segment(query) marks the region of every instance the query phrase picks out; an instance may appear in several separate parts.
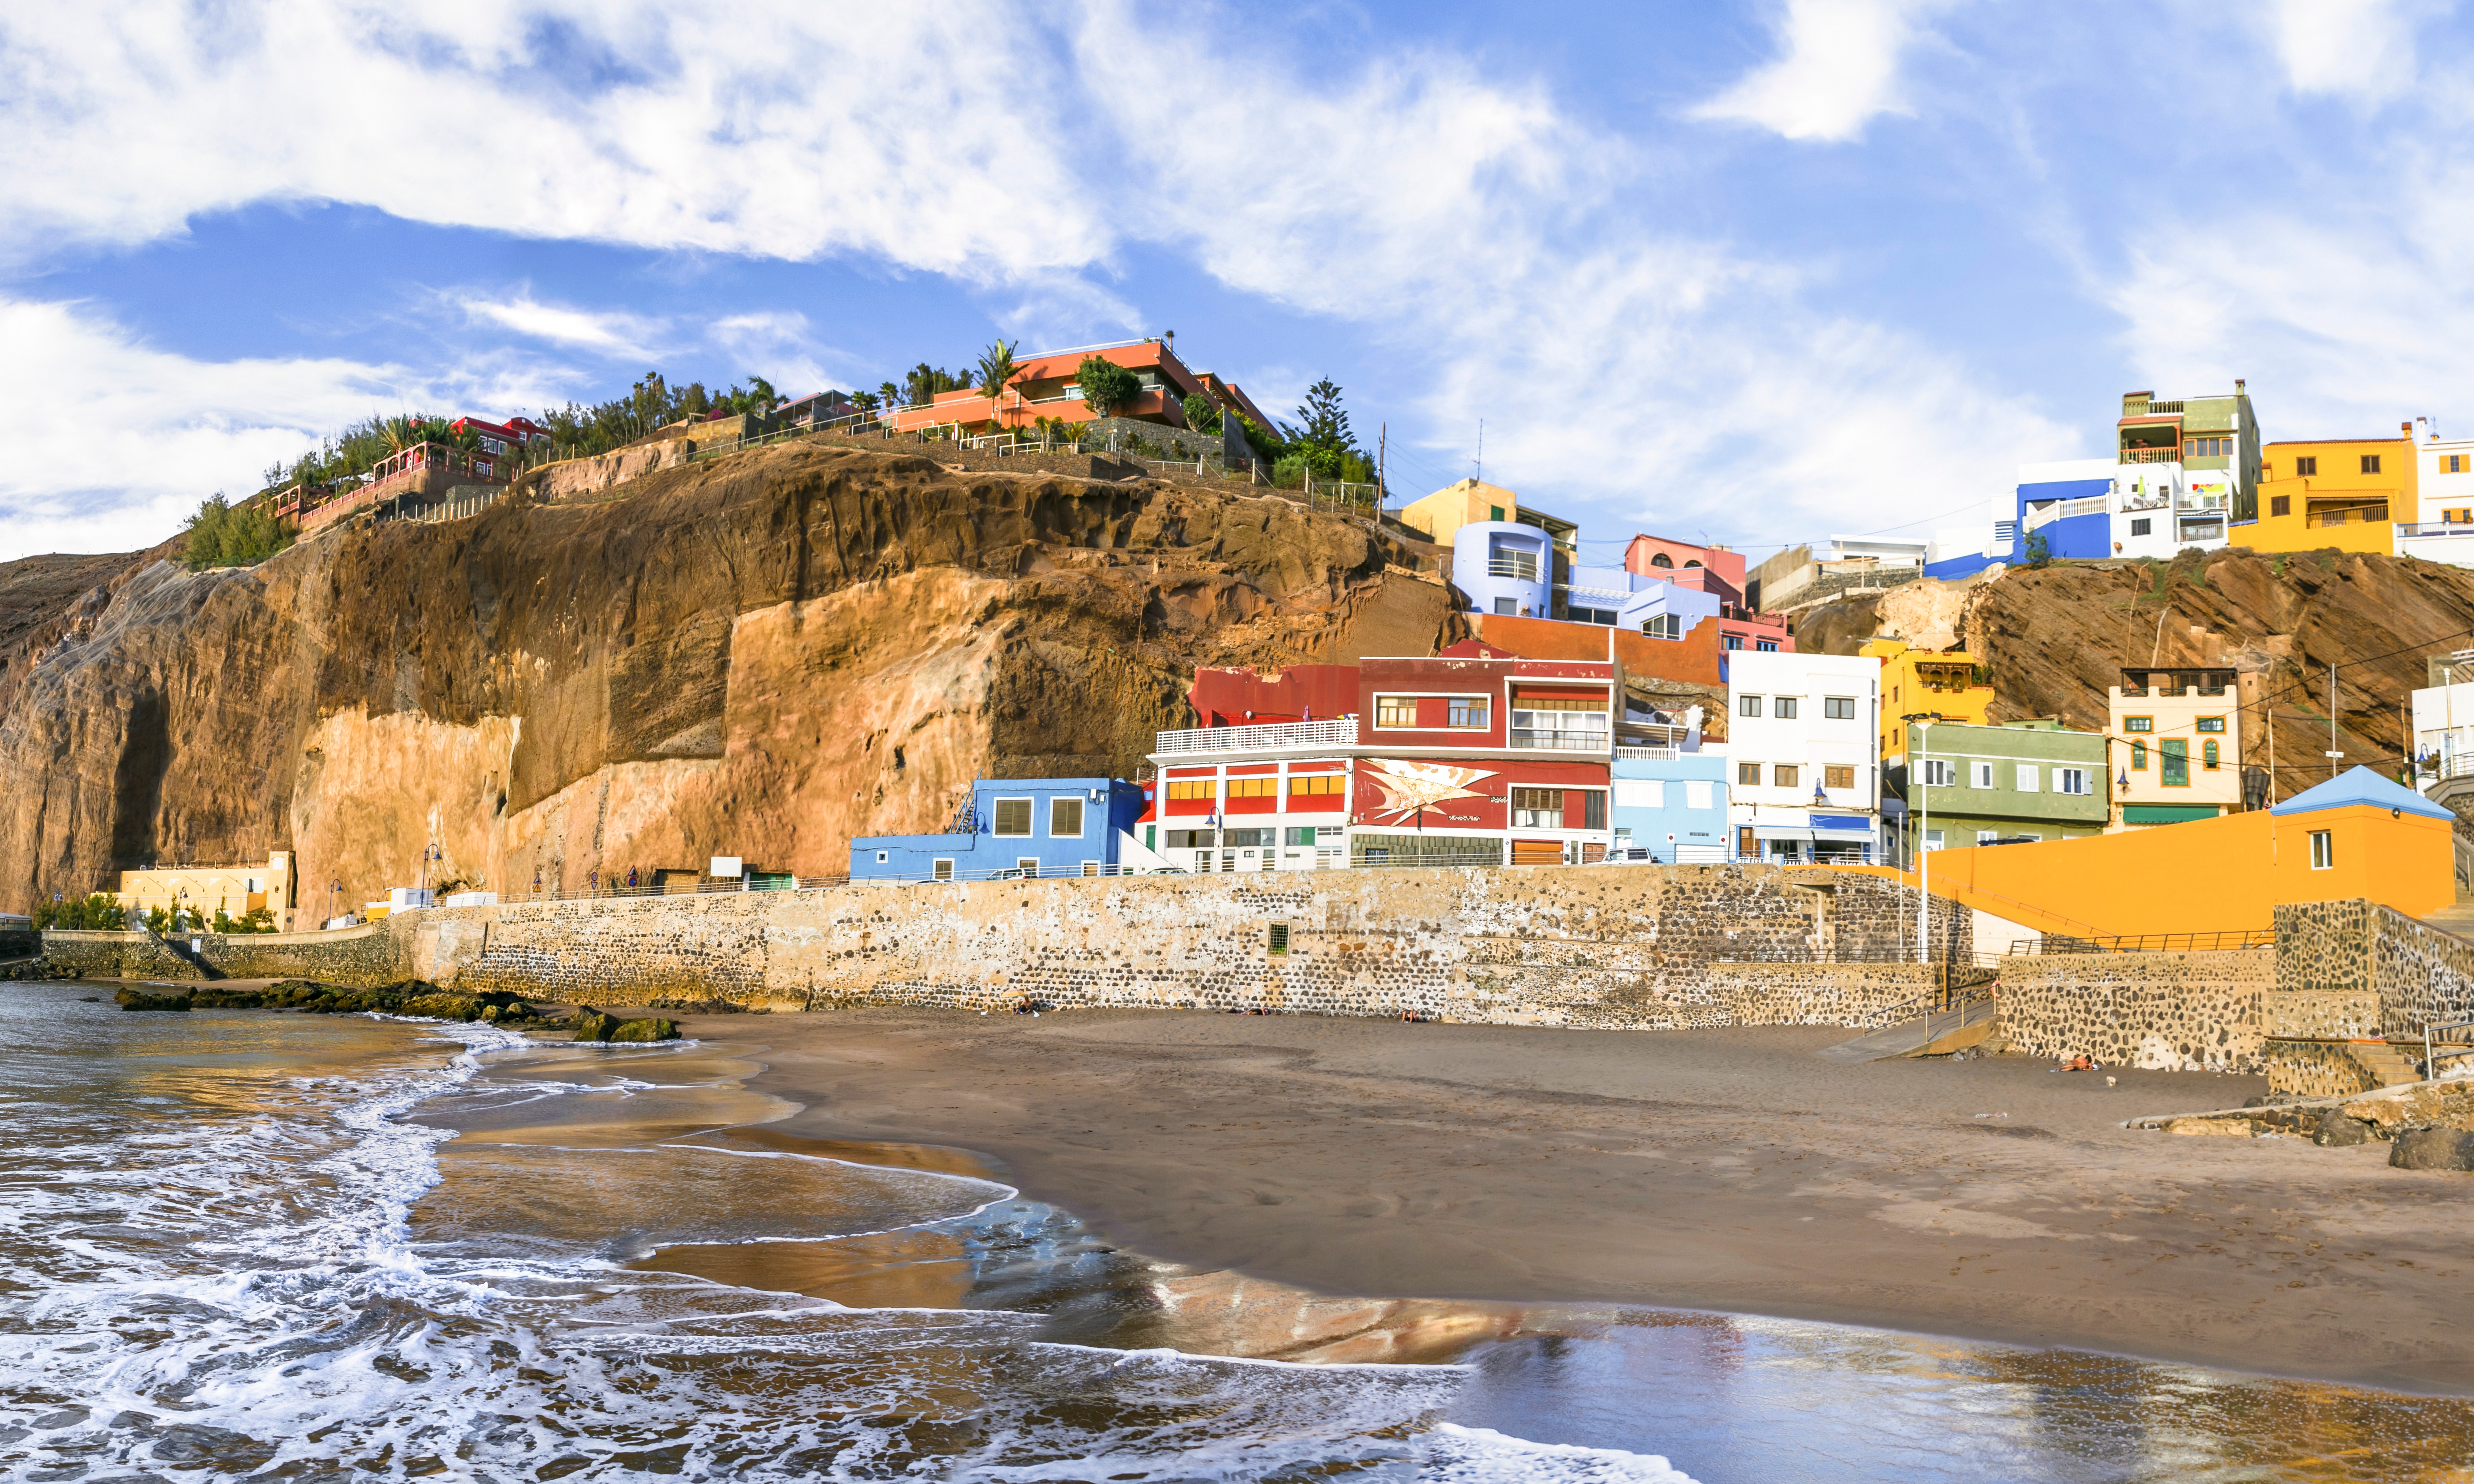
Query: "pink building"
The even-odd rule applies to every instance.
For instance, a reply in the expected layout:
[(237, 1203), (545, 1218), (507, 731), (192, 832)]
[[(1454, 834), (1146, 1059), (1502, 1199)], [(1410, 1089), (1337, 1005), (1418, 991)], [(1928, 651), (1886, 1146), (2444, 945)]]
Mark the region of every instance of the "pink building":
[(1746, 563), (1743, 556), (1722, 545), (1701, 545), (1642, 534), (1635, 536), (1627, 546), (1623, 565), (1627, 571), (1699, 590), (1720, 600), (1721, 647), (1729, 651), (1793, 652), (1796, 644), (1784, 618), (1761, 613), (1745, 603)]

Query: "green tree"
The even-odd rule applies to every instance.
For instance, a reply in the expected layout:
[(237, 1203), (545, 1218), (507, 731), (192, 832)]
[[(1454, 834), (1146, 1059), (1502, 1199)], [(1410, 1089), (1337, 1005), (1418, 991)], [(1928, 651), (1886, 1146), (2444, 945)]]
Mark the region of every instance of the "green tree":
[(1187, 395), (1182, 401), (1182, 410), (1189, 425), (1197, 431), (1205, 433), (1220, 432), (1222, 427), (1222, 414), (1217, 405), (1209, 398), (1200, 394)]
[(1016, 346), (1000, 339), (981, 355), (978, 365), (980, 389), (990, 404), (991, 428), (1002, 426), (1002, 398), (1019, 373), (1014, 355)]
[(929, 405), (938, 394), (950, 391), (968, 390), (972, 384), (972, 372), (967, 369), (958, 373), (947, 371), (923, 361), (907, 375), (904, 395), (908, 405), (917, 407)]
[(261, 503), (253, 500), (235, 507), (220, 492), (207, 498), (183, 524), (182, 562), (192, 570), (255, 564), (291, 544), (294, 538), (283, 522), (267, 514)]
[(1297, 409), (1299, 424), (1291, 439), (1318, 478), (1342, 480), (1362, 469), (1367, 462), (1355, 443), (1347, 415), (1341, 405), (1341, 388), (1326, 377), (1309, 389), (1304, 402)]
[(2023, 547), (2025, 562), (2029, 567), (2040, 568), (2049, 564), (2051, 560), (2049, 540), (2042, 531), (2028, 533)]
[(1132, 404), (1141, 392), (1140, 378), (1131, 371), (1094, 353), (1085, 356), (1077, 368), (1076, 382), (1085, 405), (1094, 418), (1114, 417)]

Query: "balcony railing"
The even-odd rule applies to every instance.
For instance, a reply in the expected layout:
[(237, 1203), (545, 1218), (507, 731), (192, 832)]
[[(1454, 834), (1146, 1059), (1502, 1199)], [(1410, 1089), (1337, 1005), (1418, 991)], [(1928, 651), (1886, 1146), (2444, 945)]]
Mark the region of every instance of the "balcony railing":
[(2419, 523), (2399, 523), (2394, 533), (2400, 538), (2416, 538), (2474, 536), (2474, 523), (2423, 522)]
[(2305, 517), (2306, 527), (2332, 527), (2357, 523), (2375, 523), (2388, 521), (2389, 515), (2389, 504), (2383, 501), (2375, 504), (2334, 510), (2309, 512)]
[(2179, 462), (2181, 455), (2179, 444), (2155, 447), (2124, 447), (2120, 450), (2119, 462), (2126, 464), (2163, 464)]
[(1539, 577), (1539, 562), (1536, 556), (1497, 555), (1490, 558), (1488, 564), (1488, 575), (1535, 582)]
[(1160, 754), (1298, 750), (1354, 745), (1359, 732), (1355, 716), (1336, 720), (1160, 731), (1155, 736), (1155, 753)]
[(2164, 509), (2171, 505), (2170, 493), (2159, 491), (2152, 493), (2124, 495), (2122, 504), (2122, 511), (2132, 513)]
[(1613, 752), (1616, 759), (1676, 761), (1681, 755), (1681, 750), (1674, 746), (1639, 745), (1618, 745)]
[(1607, 753), (1610, 747), (1610, 733), (1602, 730), (1569, 730), (1513, 728), (1510, 733), (1510, 747), (1566, 751)]
[(2229, 506), (2229, 496), (2222, 493), (2201, 495), (2186, 495), (2181, 503), (2181, 508), (2186, 511), (2213, 513), (2223, 513)]

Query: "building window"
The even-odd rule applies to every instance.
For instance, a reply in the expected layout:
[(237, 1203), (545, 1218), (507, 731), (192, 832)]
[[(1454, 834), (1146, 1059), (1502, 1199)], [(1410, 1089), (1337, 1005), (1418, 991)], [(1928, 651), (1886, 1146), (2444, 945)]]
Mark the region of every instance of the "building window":
[(1650, 560), (1651, 566), (1658, 568), (1672, 568), (1674, 564), (1670, 557), (1662, 552), (1653, 554)]
[[(1313, 847), (1317, 842), (1318, 826), (1289, 826), (1286, 831), (1286, 845), (1290, 847)], [(1336, 835), (1341, 832), (1335, 828), (1332, 832)]]
[(2165, 739), (2160, 745), (2160, 785), (2165, 786), (2188, 786), (2189, 780), (2188, 742), (2180, 739)]
[(1854, 765), (1823, 765), (1824, 788), (1838, 790), (1851, 790), (1856, 787)]
[(1221, 843), (1224, 849), (1260, 848), (1275, 845), (1279, 834), (1278, 829), (1268, 827), (1225, 830)]
[(2033, 793), (2041, 791), (2041, 771), (2038, 764), (2016, 764), (2016, 786), (2019, 792)]
[(1799, 786), (1800, 777), (1799, 765), (1773, 765), (1773, 780), (1774, 786), (1784, 789), (1793, 789)]
[(1276, 797), (1279, 779), (1272, 775), (1230, 778), (1227, 784), (1227, 797), (1231, 799), (1244, 798), (1268, 798)]
[(1345, 788), (1345, 776), (1337, 772), (1312, 775), (1293, 775), (1288, 780), (1288, 792), (1292, 798), (1341, 795)]
[(1991, 789), (1995, 787), (1995, 766), (1988, 762), (1977, 762), (1971, 765), (1973, 774), (1973, 787), (1979, 789)]
[(1417, 724), (1417, 697), (1397, 695), (1376, 697), (1376, 727), (1381, 728), (1414, 728)]
[(2056, 791), (2065, 795), (2087, 796), (2091, 791), (2088, 770), (2064, 768), (2056, 770), (2055, 778)]
[(1285, 922), (1273, 922), (1267, 925), (1267, 950), (1270, 956), (1286, 956), (1289, 950), (1290, 924)]
[(1607, 828), (1608, 821), (1607, 816), (1608, 799), (1606, 790), (1580, 790), (1583, 803), (1583, 818), (1581, 828), (1588, 830), (1603, 830)]
[(2376, 454), (2360, 455), (2360, 472), (2365, 475), (2374, 475), (2381, 472), (2381, 456)]
[(1714, 781), (1707, 779), (1686, 780), (1685, 787), (1686, 806), (1690, 809), (1707, 810), (1714, 807)]
[(1945, 831), (1938, 829), (1925, 831), (1924, 842), (1924, 849), (1928, 850), (1937, 850), (1945, 848)]
[(1736, 781), (1739, 786), (1758, 786), (1760, 782), (1760, 764), (1753, 762), (1738, 762), (1736, 773)]
[(1666, 807), (1665, 781), (1657, 779), (1618, 779), (1612, 783), (1616, 802), (1621, 806), (1661, 809)]
[(1216, 844), (1211, 830), (1172, 830), (1167, 831), (1166, 850), (1196, 849), (1209, 850)]
[(2148, 517), (2138, 517), (2130, 521), (2130, 535), (2134, 537), (2144, 537), (2151, 534), (2152, 522)]
[(2316, 871), (2333, 869), (2333, 843), (2332, 830), (2310, 831), (2311, 858), (2311, 869)]
[(1795, 719), (1798, 713), (1797, 709), (1798, 698), (1787, 696), (1773, 697), (1773, 714), (1776, 719)]
[(1756, 641), (1755, 648), (1757, 652), (1767, 653), (1774, 653), (1779, 652), (1779, 641), (1772, 639), (1760, 639)]
[(1492, 600), (1494, 613), (1503, 616), (1517, 616), (1518, 607), (1516, 599), (1508, 597), (1497, 597)]
[(1647, 636), (1672, 640), (1681, 639), (1683, 632), (1682, 616), (1675, 614), (1661, 614), (1644, 620), (1640, 627), (1640, 632)]
[(1923, 762), (1922, 773), (1923, 782), (1926, 787), (1950, 787), (1955, 784), (1955, 764), (1944, 759), (1928, 759)]
[(2195, 730), (2200, 733), (2223, 733), (2226, 729), (2224, 716), (2203, 716), (2196, 719)]
[(2466, 458), (2462, 455), (2446, 455), (2441, 458), (2441, 472), (2458, 473), (2466, 471)]
[(1051, 800), (1051, 820), (1050, 836), (1057, 838), (1079, 838), (1083, 832), (1083, 818), (1084, 801), (1079, 799), (1055, 798)]
[(1564, 817), (1564, 794), (1562, 790), (1515, 788), (1513, 792), (1514, 826), (1520, 828), (1562, 828)]
[(1001, 837), (1030, 837), (1032, 833), (1031, 799), (1000, 799), (995, 802), (992, 834)]
[(1991, 844), (2000, 838), (2000, 833), (1997, 829), (1979, 828), (1976, 833), (1976, 843), (1979, 846)]
[(2220, 764), (2220, 743), (2214, 738), (2202, 742), (2202, 766), (2207, 771), (2219, 771)]
[(1489, 519), (1492, 522), (1502, 522), (1505, 518), (1505, 513), (1503, 508), (1498, 506), (1491, 506)]
[(2129, 768), (2133, 771), (2146, 771), (2147, 767), (2148, 751), (2147, 743), (2143, 741), (2134, 741), (2131, 745)]
[(1172, 801), (1212, 800), (1217, 797), (1215, 779), (1194, 779), (1190, 780), (1171, 780), (1167, 786), (1167, 798)]
[(1731, 651), (1740, 651), (1743, 647), (1743, 636), (1735, 634), (1724, 634), (1722, 637), (1722, 648)]
[(2283, 495), (2275, 495), (2270, 498), (2270, 515), (2279, 517), (2291, 515), (2291, 496)]
[(885, 864), (889, 862), (889, 850), (877, 850), (875, 854), (876, 863)]
[(954, 877), (955, 861), (950, 858), (937, 858), (933, 861), (932, 874), (934, 879), (939, 881), (951, 881)]
[(1825, 702), (1825, 719), (1856, 719), (1856, 699), (1851, 697), (1826, 697)]
[(2474, 508), (2442, 509), (2441, 515), (2443, 523), (2452, 524), (2465, 524), (2474, 523)]
[(2123, 719), (2123, 731), (2130, 733), (2151, 733), (2153, 730), (2153, 718), (2149, 716), (2130, 716)]
[(1763, 714), (1762, 698), (1757, 695), (1745, 695), (1740, 697), (1738, 709), (1740, 715), (1750, 718), (1758, 718)]

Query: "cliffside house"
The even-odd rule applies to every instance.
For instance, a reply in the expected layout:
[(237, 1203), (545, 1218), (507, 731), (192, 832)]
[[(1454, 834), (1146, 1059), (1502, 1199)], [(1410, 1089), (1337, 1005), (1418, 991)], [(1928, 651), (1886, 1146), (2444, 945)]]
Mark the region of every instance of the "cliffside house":
[(1135, 783), (1103, 778), (976, 780), (969, 801), (943, 833), (861, 837), (850, 842), (850, 879), (886, 882), (1114, 874), (1148, 865), (1128, 834), (1144, 808), (1144, 790)]
[(1174, 353), (1173, 337), (1155, 337), (1018, 356), (1016, 378), (993, 405), (979, 387), (937, 393), (929, 404), (889, 409), (881, 413), (880, 423), (899, 433), (952, 426), (969, 434), (1031, 427), (1042, 417), (1079, 423), (1094, 419), (1075, 379), (1084, 356), (1095, 355), (1133, 371), (1140, 388), (1131, 403), (1116, 410), (1115, 416), (1183, 429), (1189, 426), (1182, 404), (1187, 395), (1204, 395), (1225, 413), (1233, 411), (1270, 429), (1275, 423), (1235, 385), (1210, 373), (1192, 371)]

